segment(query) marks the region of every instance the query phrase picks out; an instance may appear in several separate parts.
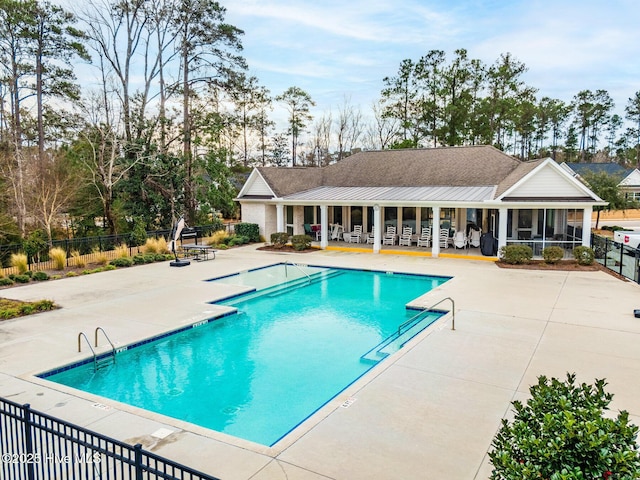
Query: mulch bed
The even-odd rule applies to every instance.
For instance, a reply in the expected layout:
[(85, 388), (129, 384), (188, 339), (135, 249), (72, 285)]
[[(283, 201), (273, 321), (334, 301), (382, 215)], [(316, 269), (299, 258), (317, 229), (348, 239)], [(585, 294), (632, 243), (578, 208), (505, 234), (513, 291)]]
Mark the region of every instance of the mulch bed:
[(514, 265), (499, 261), (495, 262), (498, 267), (508, 269), (544, 270), (545, 271), (603, 271), (623, 281), (629, 281), (628, 279), (605, 267), (596, 261), (591, 265), (580, 265), (574, 260), (564, 260), (556, 264), (548, 264), (543, 261), (545, 260), (533, 260), (528, 264), (520, 264)]
[(268, 245), (268, 246), (259, 247), (255, 250), (266, 251), (284, 253), (308, 253), (320, 251), (321, 249), (314, 247), (309, 248), (304, 250), (295, 250), (290, 244), (280, 248)]

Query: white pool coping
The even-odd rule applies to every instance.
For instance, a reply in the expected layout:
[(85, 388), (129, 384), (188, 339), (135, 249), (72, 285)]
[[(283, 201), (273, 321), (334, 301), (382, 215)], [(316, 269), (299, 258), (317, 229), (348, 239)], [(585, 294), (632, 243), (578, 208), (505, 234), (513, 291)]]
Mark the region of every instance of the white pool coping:
[[(639, 286), (600, 272), (558, 272), (500, 269), (491, 262), (344, 252), (318, 252), (303, 254), (273, 254), (250, 246), (219, 252), (214, 261), (194, 262), (188, 267), (170, 268), (167, 262), (49, 282), (36, 283), (0, 291), (0, 296), (26, 300), (52, 299), (64, 308), (30, 317), (0, 322), (0, 396), (130, 443), (141, 443), (148, 449), (223, 479), (364, 479), (417, 478), (486, 479), (491, 473), (486, 454), (502, 418), (509, 415), (511, 400), (524, 398), (539, 374), (564, 377), (566, 371), (576, 372), (582, 382), (605, 377), (614, 396), (611, 408), (629, 410), (633, 422), (640, 425), (640, 320), (633, 317), (633, 309), (640, 308)], [(455, 278), (419, 299), (426, 306), (450, 296), (456, 303), (456, 331), (451, 330), (452, 315), (446, 315), (411, 341), (402, 351), (375, 367), (274, 447), (265, 447), (38, 379), (33, 375), (84, 358), (87, 352), (77, 353), (77, 334), (83, 330), (90, 338), (98, 325), (106, 330), (116, 346), (128, 344), (211, 317), (223, 308), (206, 302), (238, 292), (236, 287), (202, 280), (287, 260), (307, 264), (450, 276)]]

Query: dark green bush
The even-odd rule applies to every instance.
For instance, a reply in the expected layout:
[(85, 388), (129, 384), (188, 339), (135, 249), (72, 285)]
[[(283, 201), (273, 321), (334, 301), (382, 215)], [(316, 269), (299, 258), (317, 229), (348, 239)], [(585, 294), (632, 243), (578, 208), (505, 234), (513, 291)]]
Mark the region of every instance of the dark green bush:
[(116, 267), (129, 267), (133, 265), (133, 261), (132, 258), (128, 257), (120, 257), (110, 261), (110, 265), (112, 265)]
[[(159, 254), (154, 254), (154, 261), (159, 262), (161, 262), (167, 260), (167, 255), (158, 253)], [(169, 256), (169, 258), (174, 258), (171, 256)]]
[(503, 262), (510, 264), (529, 264), (533, 256), (533, 251), (531, 247), (527, 245), (508, 245), (500, 248), (499, 256)]
[(134, 227), (129, 236), (129, 246), (139, 246), (144, 245), (147, 239), (147, 233), (145, 229), (144, 223), (140, 219), (136, 219), (134, 223)]
[(249, 242), (260, 242), (259, 226), (258, 224), (248, 223), (239, 223), (234, 226), (234, 231), (236, 235), (246, 237), (249, 239)]
[(29, 275), (23, 274), (25, 275), (13, 275), (13, 280), (17, 283), (29, 283), (31, 279)]
[(38, 272), (34, 272), (32, 278), (37, 281), (44, 281), (49, 280), (50, 277), (49, 276), (46, 272), (40, 271), (36, 271)]
[(14, 282), (11, 278), (3, 277), (1, 278), (0, 279), (0, 286), (9, 286), (14, 284)]
[(33, 274), (34, 272), (30, 270), (27, 271), (23, 274), (26, 275), (30, 278), (33, 278)]
[(613, 395), (604, 391), (607, 382), (597, 379), (594, 385), (576, 385), (575, 374), (568, 374), (565, 382), (540, 376), (537, 384), (530, 388), (531, 397), (524, 406), (520, 401), (512, 402), (516, 415), (511, 423), (503, 418), (502, 426), (494, 438), (489, 456), (493, 469), (490, 479), (496, 480), (563, 479), (569, 480), (588, 479), (640, 479), (640, 455), (636, 441), (638, 427), (629, 423), (629, 414), (622, 410), (616, 417), (606, 412)]
[(237, 234), (227, 238), (225, 243), (229, 246), (233, 246), (246, 244), (249, 243), (249, 238), (245, 236), (239, 235), (237, 235)]
[(589, 247), (583, 246), (578, 246), (573, 249), (573, 255), (579, 265), (590, 265), (594, 262), (595, 254), (594, 250)]
[(282, 248), (286, 245), (289, 240), (289, 236), (287, 232), (277, 232), (272, 234), (271, 233), (270, 241), (271, 239), (271, 244), (276, 248)]
[(298, 251), (301, 251), (311, 247), (312, 238), (307, 235), (295, 235), (291, 237), (291, 242), (294, 249)]
[(545, 247), (542, 251), (542, 255), (546, 263), (551, 264), (556, 264), (562, 260), (564, 256), (564, 249), (558, 246), (551, 246)]

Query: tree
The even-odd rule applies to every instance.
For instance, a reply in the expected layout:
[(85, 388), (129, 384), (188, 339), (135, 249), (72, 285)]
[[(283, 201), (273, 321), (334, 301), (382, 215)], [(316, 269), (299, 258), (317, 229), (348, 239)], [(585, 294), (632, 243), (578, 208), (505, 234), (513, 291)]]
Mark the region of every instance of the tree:
[(294, 86), (289, 88), (280, 95), (276, 97), (276, 101), (284, 103), (289, 113), (289, 126), (288, 133), (291, 137), (292, 141), (292, 166), (296, 166), (296, 147), (298, 143), (298, 138), (301, 132), (306, 126), (308, 121), (312, 120), (312, 116), (309, 111), (310, 107), (315, 106), (315, 103), (309, 94), (300, 88)]
[(369, 127), (367, 133), (369, 147), (373, 149), (386, 149), (393, 143), (393, 139), (398, 137), (400, 129), (398, 119), (389, 116), (385, 116), (383, 112), (384, 107), (381, 102), (376, 103), (374, 102), (371, 107), (373, 114), (373, 122)]
[(417, 80), (415, 74), (415, 64), (411, 59), (406, 59), (401, 62), (397, 77), (385, 77), (383, 80), (385, 87), (381, 93), (381, 103), (383, 106), (383, 116), (398, 119), (400, 123), (400, 129), (402, 133), (401, 140), (408, 140), (410, 137), (410, 132), (415, 131), (418, 121), (415, 114), (419, 110), (417, 104), (419, 91), (416, 84)]
[(351, 105), (349, 100), (345, 97), (343, 105), (338, 107), (338, 115), (335, 121), (337, 141), (338, 141), (338, 153), (337, 162), (350, 154), (358, 140), (362, 134), (362, 113)]
[(589, 187), (598, 196), (609, 204), (605, 206), (598, 206), (594, 207), (597, 213), (595, 228), (598, 228), (600, 213), (603, 210), (609, 211), (612, 210), (624, 210), (631, 207), (632, 203), (626, 198), (621, 190), (619, 185), (622, 178), (619, 176), (610, 175), (605, 172), (589, 172), (580, 177)]
[(629, 136), (635, 135), (636, 140), (635, 144), (636, 154), (636, 164), (640, 169), (640, 90), (631, 98), (630, 97), (625, 108), (626, 118), (635, 124), (631, 131)]
[[(188, 224), (194, 224), (196, 211), (195, 183), (192, 144), (193, 129), (190, 108), (193, 85), (198, 82), (226, 82), (229, 71), (233, 68), (245, 68), (244, 59), (235, 53), (243, 49), (240, 40), (243, 31), (224, 22), (226, 9), (213, 0), (181, 0), (174, 20), (177, 33), (178, 48), (181, 64), (182, 111), (183, 135), (183, 154), (185, 165), (185, 200), (186, 220)], [(197, 73), (201, 76), (194, 77)]]
[(71, 60), (76, 57), (88, 61), (90, 58), (85, 47), (81, 42), (85, 39), (84, 33), (73, 27), (75, 20), (74, 15), (57, 6), (44, 2), (36, 6), (35, 13), (35, 25), (31, 34), (33, 42), (32, 50), (35, 57), (36, 96), (37, 114), (38, 148), (38, 158), (41, 170), (45, 168), (45, 99), (69, 100), (76, 101), (80, 98), (80, 92), (71, 64)]
[(606, 414), (613, 395), (605, 391), (606, 381), (596, 379), (594, 386), (584, 383), (577, 386), (575, 374), (568, 374), (565, 382), (555, 378), (549, 380), (544, 376), (538, 377), (538, 383), (530, 388), (531, 397), (524, 406), (520, 401), (514, 401), (515, 418), (511, 423), (503, 418), (502, 426), (494, 438), (489, 456), (493, 467), (491, 480), (563, 479), (568, 480), (605, 479), (636, 479), (640, 474), (640, 455), (636, 441), (638, 427), (629, 423), (629, 413), (623, 410), (614, 418)]

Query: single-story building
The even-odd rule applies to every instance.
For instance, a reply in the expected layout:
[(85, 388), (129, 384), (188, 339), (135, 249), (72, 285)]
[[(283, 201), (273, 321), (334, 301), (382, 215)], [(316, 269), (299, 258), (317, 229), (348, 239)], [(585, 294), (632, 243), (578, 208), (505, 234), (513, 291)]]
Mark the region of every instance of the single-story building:
[[(523, 162), (491, 146), (468, 146), (424, 149), (409, 149), (359, 152), (337, 163), (324, 167), (258, 167), (253, 170), (237, 197), (241, 205), (242, 221), (259, 224), (261, 234), (268, 240), (273, 232), (287, 232), (292, 235), (305, 233), (305, 225), (316, 225), (320, 248), (327, 248), (338, 231), (350, 232), (357, 228), (362, 229), (362, 238), (369, 232), (368, 240), (375, 254), (380, 251), (386, 227), (410, 228), (416, 235), (429, 226), (433, 232), (481, 230), (496, 235), (498, 246), (522, 243), (532, 246), (537, 256), (546, 245), (559, 245), (570, 251), (575, 245), (590, 245), (591, 214), (594, 206), (607, 205), (602, 199), (550, 158)], [(436, 257), (448, 244), (434, 241), (430, 244), (431, 255)]]
[(572, 163), (564, 162), (560, 165), (573, 176), (579, 178), (583, 177), (589, 173), (603, 173), (620, 179), (618, 184), (622, 192), (624, 192), (626, 198), (630, 200), (640, 201), (640, 171), (636, 168), (628, 168), (616, 163), (611, 162), (603, 163)]

